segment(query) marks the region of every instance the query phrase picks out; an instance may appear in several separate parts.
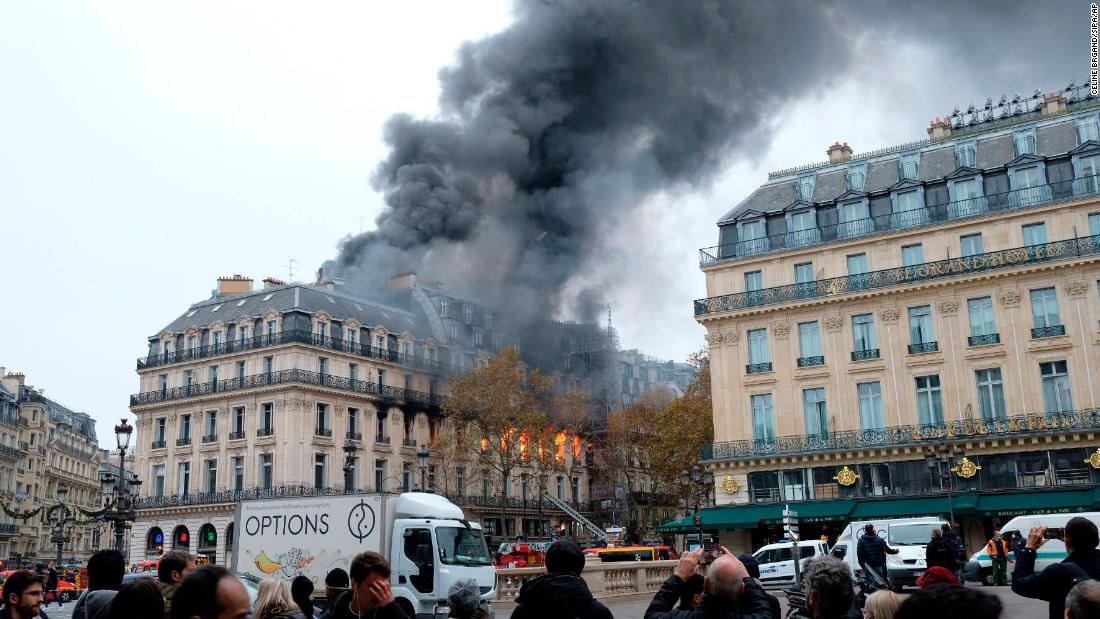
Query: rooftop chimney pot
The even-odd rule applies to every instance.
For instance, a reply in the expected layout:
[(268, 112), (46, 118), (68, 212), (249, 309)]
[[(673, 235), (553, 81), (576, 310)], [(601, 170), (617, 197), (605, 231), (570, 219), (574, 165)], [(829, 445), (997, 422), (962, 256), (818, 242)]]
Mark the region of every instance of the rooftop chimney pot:
[(1048, 116), (1065, 112), (1067, 107), (1067, 102), (1065, 96), (1062, 92), (1053, 92), (1044, 96), (1041, 112), (1041, 116)]
[(217, 294), (222, 295), (231, 295), (246, 294), (252, 291), (253, 279), (236, 274), (230, 277), (220, 277), (217, 281)]
[(262, 280), (264, 289), (268, 289), (273, 288), (280, 286), (285, 285), (285, 282), (276, 278), (272, 277), (268, 277)]
[(838, 141), (829, 147), (826, 152), (830, 163), (836, 163), (846, 161), (850, 159), (853, 152), (850, 146), (845, 141), (843, 144)]
[(399, 291), (410, 290), (415, 286), (416, 280), (416, 272), (408, 272), (392, 276), (389, 280), (389, 290)]
[(930, 121), (930, 125), (927, 131), (930, 140), (934, 141), (949, 138), (952, 133), (952, 128), (948, 117), (936, 117)]

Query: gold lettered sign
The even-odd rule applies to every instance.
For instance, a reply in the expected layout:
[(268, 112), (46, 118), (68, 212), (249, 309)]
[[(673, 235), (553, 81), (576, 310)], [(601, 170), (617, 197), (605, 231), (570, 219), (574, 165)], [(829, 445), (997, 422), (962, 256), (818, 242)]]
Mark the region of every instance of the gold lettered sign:
[(950, 469), (960, 477), (967, 479), (972, 478), (982, 467), (965, 457), (963, 457), (961, 462)]
[(843, 486), (850, 486), (856, 483), (859, 478), (859, 474), (853, 471), (847, 466), (845, 464), (833, 479)]
[(1095, 452), (1090, 455), (1088, 459), (1084, 460), (1084, 462), (1090, 465), (1095, 469), (1100, 469), (1100, 447)]
[(742, 486), (741, 482), (740, 482), (732, 476), (726, 475), (721, 484), (721, 489), (728, 494), (734, 494), (738, 492)]

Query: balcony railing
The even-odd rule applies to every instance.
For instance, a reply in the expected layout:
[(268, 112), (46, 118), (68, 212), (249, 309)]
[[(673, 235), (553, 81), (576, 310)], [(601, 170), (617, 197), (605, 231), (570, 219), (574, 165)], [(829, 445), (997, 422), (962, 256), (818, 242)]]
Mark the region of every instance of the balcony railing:
[(772, 362), (764, 362), (760, 363), (750, 364), (746, 365), (746, 373), (749, 374), (769, 372), (773, 371), (772, 370)]
[(14, 535), (19, 534), (18, 525), (10, 523), (0, 523), (0, 535)]
[(332, 430), (325, 428), (315, 428), (314, 432), (314, 436), (319, 437), (332, 438)]
[(999, 333), (993, 333), (991, 334), (977, 335), (968, 337), (968, 346), (972, 347), (999, 344), (1000, 342), (1000, 338)]
[(813, 298), (828, 297), (853, 292), (890, 287), (1021, 266), (1062, 260), (1082, 256), (1100, 255), (1100, 235), (1072, 238), (1055, 242), (1001, 250), (970, 256), (943, 260), (803, 283), (778, 286), (756, 291), (737, 293), (695, 300), (693, 313), (697, 316)]
[(257, 437), (263, 437), (272, 436), (274, 432), (274, 428), (270, 427), (266, 428), (259, 428), (256, 433)]
[(851, 361), (862, 361), (878, 359), (880, 358), (880, 349), (875, 348), (873, 349), (868, 349), (851, 351)]
[(185, 438), (178, 438), (176, 441), (176, 446), (186, 446), (191, 444), (191, 439), (192, 438), (189, 437)]
[(934, 443), (946, 441), (1048, 434), (1100, 429), (1100, 409), (1084, 409), (1059, 413), (1037, 413), (992, 420), (969, 420), (927, 425), (892, 426), (880, 429), (831, 432), (826, 435), (795, 435), (766, 440), (745, 440), (715, 443), (704, 447), (700, 452), (703, 460), (740, 459), (772, 455), (840, 451)]
[(388, 436), (376, 435), (373, 441), (377, 444), (390, 444), (390, 437)]
[(166, 441), (161, 440), (159, 441), (152, 441), (151, 445), (151, 449), (161, 449), (166, 448)]
[(1031, 337), (1034, 339), (1061, 336), (1065, 335), (1065, 325), (1053, 325), (1051, 326), (1032, 328), (1031, 331)]
[(407, 437), (402, 440), (402, 447), (416, 447), (417, 443), (415, 438)]
[(20, 418), (18, 414), (7, 413), (9, 414), (0, 414), (0, 423), (6, 424), (13, 427), (17, 427), (20, 423)]
[(0, 445), (0, 456), (7, 457), (13, 459), (17, 459), (21, 458), (21, 454), (20, 450), (14, 447), (9, 446), (5, 445)]
[(939, 351), (938, 342), (933, 341), (931, 342), (912, 343), (908, 345), (908, 354), (919, 354), (935, 352)]
[(207, 434), (202, 437), (202, 443), (212, 443), (217, 441), (217, 434)]
[(807, 230), (796, 231), (701, 249), (699, 257), (701, 265), (736, 259), (774, 251), (789, 250), (847, 240), (859, 237), (930, 225), (984, 215), (988, 213), (1029, 208), (1043, 204), (1066, 201), (1100, 193), (1100, 175), (955, 201), (946, 204), (934, 205), (847, 222), (832, 223)]
[(228, 438), (229, 441), (236, 440), (241, 440), (245, 438), (245, 433), (242, 429), (242, 431), (237, 431), (229, 433)]
[(29, 453), (30, 451), (30, 446), (29, 442), (24, 441), (20, 441), (19, 443), (19, 447), (20, 451)]
[(346, 433), (346, 440), (358, 441), (362, 441), (362, 433), (356, 432), (350, 432), (350, 431)]
[(801, 357), (797, 359), (797, 367), (806, 367), (821, 366), (825, 364), (824, 357), (819, 355), (820, 356)]
[(264, 334), (217, 344), (175, 350), (170, 352), (150, 355), (136, 360), (138, 370), (246, 351), (293, 343), (307, 344), (332, 350), (346, 352), (368, 358), (392, 362), (401, 365), (432, 372), (453, 373), (459, 369), (453, 366), (413, 355), (407, 355), (396, 350), (377, 348), (357, 342), (350, 342), (346, 339), (323, 337), (309, 331), (301, 330), (288, 330), (269, 335)]
[(279, 385), (295, 384), (314, 385), (343, 391), (376, 396), (429, 406), (440, 406), (445, 398), (435, 394), (373, 383), (297, 369), (288, 369), (275, 372), (194, 384), (189, 387), (177, 387), (169, 389), (135, 394), (130, 396), (130, 406), (136, 406), (157, 403), (225, 392), (230, 392)]

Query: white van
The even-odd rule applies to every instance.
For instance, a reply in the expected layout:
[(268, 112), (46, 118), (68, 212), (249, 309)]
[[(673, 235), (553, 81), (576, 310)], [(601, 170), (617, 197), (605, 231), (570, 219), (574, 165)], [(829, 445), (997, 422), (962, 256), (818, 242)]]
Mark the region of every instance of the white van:
[[(795, 583), (794, 564), (792, 556), (792, 542), (781, 542), (767, 545), (754, 552), (753, 557), (760, 563), (760, 579), (764, 586), (768, 587), (793, 585)], [(817, 540), (807, 540), (798, 542), (800, 559), (800, 569), (809, 559), (827, 554), (828, 550), (826, 542)]]
[[(1016, 516), (1000, 527), (1002, 538), (1008, 541), (1009, 550), (1007, 570), (1007, 578), (1010, 583), (1015, 566), (1015, 558), (1014, 551), (1025, 544), (1030, 529), (1037, 526), (1056, 527), (1064, 527), (1071, 518), (1079, 516), (1087, 518), (1100, 527), (1100, 512), (1084, 512), (1073, 514)], [(987, 586), (993, 586), (992, 560), (988, 553), (988, 539), (981, 549), (972, 555), (964, 567), (964, 577), (966, 581), (979, 582)], [(1054, 563), (1060, 562), (1068, 557), (1063, 540), (1053, 539), (1046, 541), (1037, 553), (1035, 571), (1037, 572)]]
[(888, 576), (894, 589), (900, 591), (903, 586), (916, 586), (916, 580), (926, 569), (926, 547), (931, 538), (931, 530), (940, 528), (946, 522), (938, 517), (908, 518), (853, 522), (843, 531), (829, 553), (846, 561), (851, 569), (854, 579), (858, 580), (863, 575), (857, 559), (857, 546), (859, 538), (864, 534), (864, 527), (869, 522), (874, 525), (877, 534), (885, 539), (889, 547), (899, 549), (899, 554), (886, 554)]

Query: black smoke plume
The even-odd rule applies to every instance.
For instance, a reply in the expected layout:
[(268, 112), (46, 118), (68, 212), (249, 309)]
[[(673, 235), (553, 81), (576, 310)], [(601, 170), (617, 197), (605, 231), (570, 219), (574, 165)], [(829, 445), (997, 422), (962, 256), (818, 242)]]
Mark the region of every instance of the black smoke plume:
[[(444, 282), (448, 290), (502, 309), (520, 326), (547, 317), (593, 320), (622, 274), (603, 271), (606, 243), (652, 194), (704, 187), (733, 157), (750, 158), (766, 151), (775, 119), (787, 103), (814, 96), (848, 73), (855, 60), (867, 67), (876, 59), (854, 58), (861, 37), (911, 35), (964, 43), (979, 22), (983, 31), (996, 31), (1004, 9), (921, 2), (898, 10), (882, 3), (854, 4), (804, 1), (520, 0), (515, 7), (515, 21), (507, 30), (460, 48), (454, 65), (441, 71), (440, 117), (429, 120), (400, 115), (388, 121), (384, 137), (392, 152), (374, 173), (374, 188), (384, 193), (386, 207), (373, 231), (348, 238), (326, 272), (343, 278), (354, 289), (383, 288), (390, 274), (416, 270), (424, 280)], [(643, 262), (646, 239), (637, 239), (637, 269), (660, 268)], [(815, 145), (802, 159), (820, 160), (825, 145)]]

